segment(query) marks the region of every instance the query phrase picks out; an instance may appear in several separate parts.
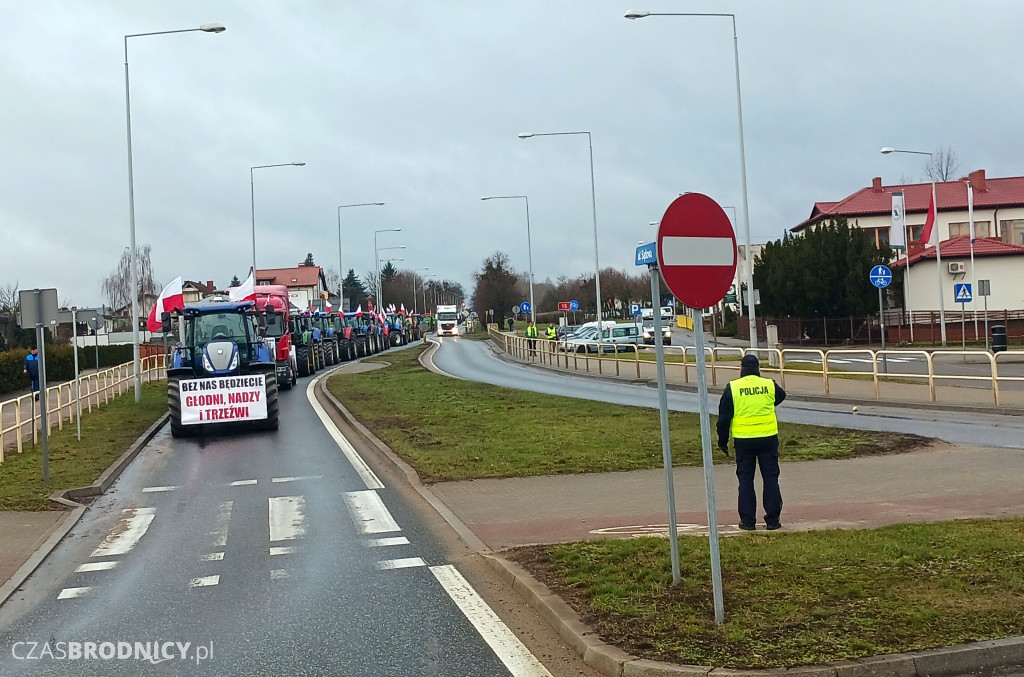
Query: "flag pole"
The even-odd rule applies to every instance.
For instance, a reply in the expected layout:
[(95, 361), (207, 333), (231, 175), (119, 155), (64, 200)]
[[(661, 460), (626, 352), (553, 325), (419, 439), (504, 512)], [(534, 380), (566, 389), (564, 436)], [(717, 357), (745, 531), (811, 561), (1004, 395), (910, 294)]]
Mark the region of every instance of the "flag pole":
[(973, 188), (969, 180), (966, 182), (967, 186), (970, 246), (971, 277), (972, 283), (972, 304), (974, 327), (975, 341), (978, 341), (978, 319), (976, 306), (973, 297), (977, 292), (976, 288), (977, 284), (975, 271), (974, 246), (976, 235), (973, 210)]
[(944, 300), (942, 284), (943, 279), (942, 274), (941, 247), (940, 249), (941, 237), (938, 221), (938, 210), (936, 194), (936, 185), (933, 177), (931, 184), (931, 195), (932, 207), (935, 211), (932, 227), (934, 233), (937, 264), (937, 276), (939, 299), (940, 325), (941, 344), (943, 348), (947, 347), (947, 339), (944, 308)]

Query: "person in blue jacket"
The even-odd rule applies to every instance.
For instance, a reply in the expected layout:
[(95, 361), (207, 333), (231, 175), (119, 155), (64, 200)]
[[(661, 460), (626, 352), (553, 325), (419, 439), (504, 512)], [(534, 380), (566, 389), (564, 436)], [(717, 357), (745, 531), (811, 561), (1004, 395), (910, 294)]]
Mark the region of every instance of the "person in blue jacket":
[(26, 357), (23, 366), (23, 373), (27, 375), (30, 380), (31, 386), (31, 390), (34, 394), (37, 401), (39, 397), (38, 393), (39, 389), (39, 360), (37, 347), (33, 346), (30, 353)]

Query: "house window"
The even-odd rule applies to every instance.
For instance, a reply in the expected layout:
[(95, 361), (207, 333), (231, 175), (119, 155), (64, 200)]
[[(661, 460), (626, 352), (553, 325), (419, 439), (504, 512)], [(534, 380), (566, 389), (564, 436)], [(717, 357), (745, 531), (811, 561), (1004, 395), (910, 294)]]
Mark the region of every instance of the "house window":
[(890, 228), (879, 228), (876, 232), (876, 246), (881, 247), (888, 246), (890, 239)]
[[(969, 222), (951, 222), (949, 225), (949, 233), (950, 237), (966, 236), (970, 236), (970, 227)], [(975, 221), (975, 238), (985, 238), (990, 237), (991, 221)]]
[(921, 240), (923, 233), (923, 225), (916, 225), (912, 226), (908, 226), (910, 234), (911, 241), (917, 242)]
[(1004, 220), (1000, 221), (1000, 226), (1003, 241), (1009, 243), (1024, 245), (1024, 220), (1019, 219), (1015, 220)]

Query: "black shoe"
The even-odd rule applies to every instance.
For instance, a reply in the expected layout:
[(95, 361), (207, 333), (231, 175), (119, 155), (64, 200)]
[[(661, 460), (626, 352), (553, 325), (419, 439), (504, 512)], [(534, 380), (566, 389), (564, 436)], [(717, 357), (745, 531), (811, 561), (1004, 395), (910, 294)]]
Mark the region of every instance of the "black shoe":
[(779, 529), (782, 527), (781, 523), (777, 523), (775, 524), (766, 524), (766, 529), (770, 531)]
[(34, 396), (35, 401), (38, 401), (39, 399), (39, 395), (37, 392)]
[(747, 531), (752, 531), (756, 530), (756, 525), (751, 525), (740, 523), (738, 526), (739, 529)]

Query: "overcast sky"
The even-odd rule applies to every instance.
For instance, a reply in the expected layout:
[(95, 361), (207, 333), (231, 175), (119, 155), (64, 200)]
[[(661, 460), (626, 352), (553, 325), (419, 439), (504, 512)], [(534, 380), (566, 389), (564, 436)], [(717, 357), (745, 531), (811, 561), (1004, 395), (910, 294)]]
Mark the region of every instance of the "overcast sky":
[(472, 287), (472, 273), (489, 253), (503, 249), (521, 271), (528, 267), (522, 201), (479, 201), (481, 195), (524, 194), (530, 197), (534, 270), (538, 280), (593, 271), (594, 255), (586, 136), (517, 139), (517, 133), (589, 130), (593, 135), (600, 265), (633, 269), (633, 250), (679, 192), (700, 190), (726, 206), (742, 205), (731, 31), (728, 19), (655, 17), (628, 22), (626, 10), (736, 12), (739, 32), (752, 240), (766, 242), (807, 217), (815, 200), (838, 200), (880, 175), (887, 183), (923, 175), (920, 157), (880, 155), (882, 145), (924, 150), (954, 147), (963, 173), (982, 167), (992, 176), (1019, 176), (1021, 170), (1019, 36), (1024, 6), (1019, 0), (918, 0), (689, 2), (584, 0), (305, 2), (294, 0), (177, 0), (173, 2), (4, 0), (0, 23), (0, 282), (52, 288), (81, 306), (101, 303), (100, 280), (114, 268), (129, 238), (122, 35), (223, 23), (228, 31), (129, 39), (137, 242), (152, 245), (156, 278), (213, 279), (219, 286), (247, 273), (251, 259), (249, 166), (299, 161), (307, 166), (257, 170), (254, 186), (258, 267), (295, 266), (310, 250), (319, 264), (338, 267), (338, 204), (384, 201), (386, 206), (342, 209), (343, 266), (363, 274), (373, 266), (373, 230), (400, 227), (403, 232), (381, 234), (380, 246), (406, 245), (399, 268), (422, 268)]

